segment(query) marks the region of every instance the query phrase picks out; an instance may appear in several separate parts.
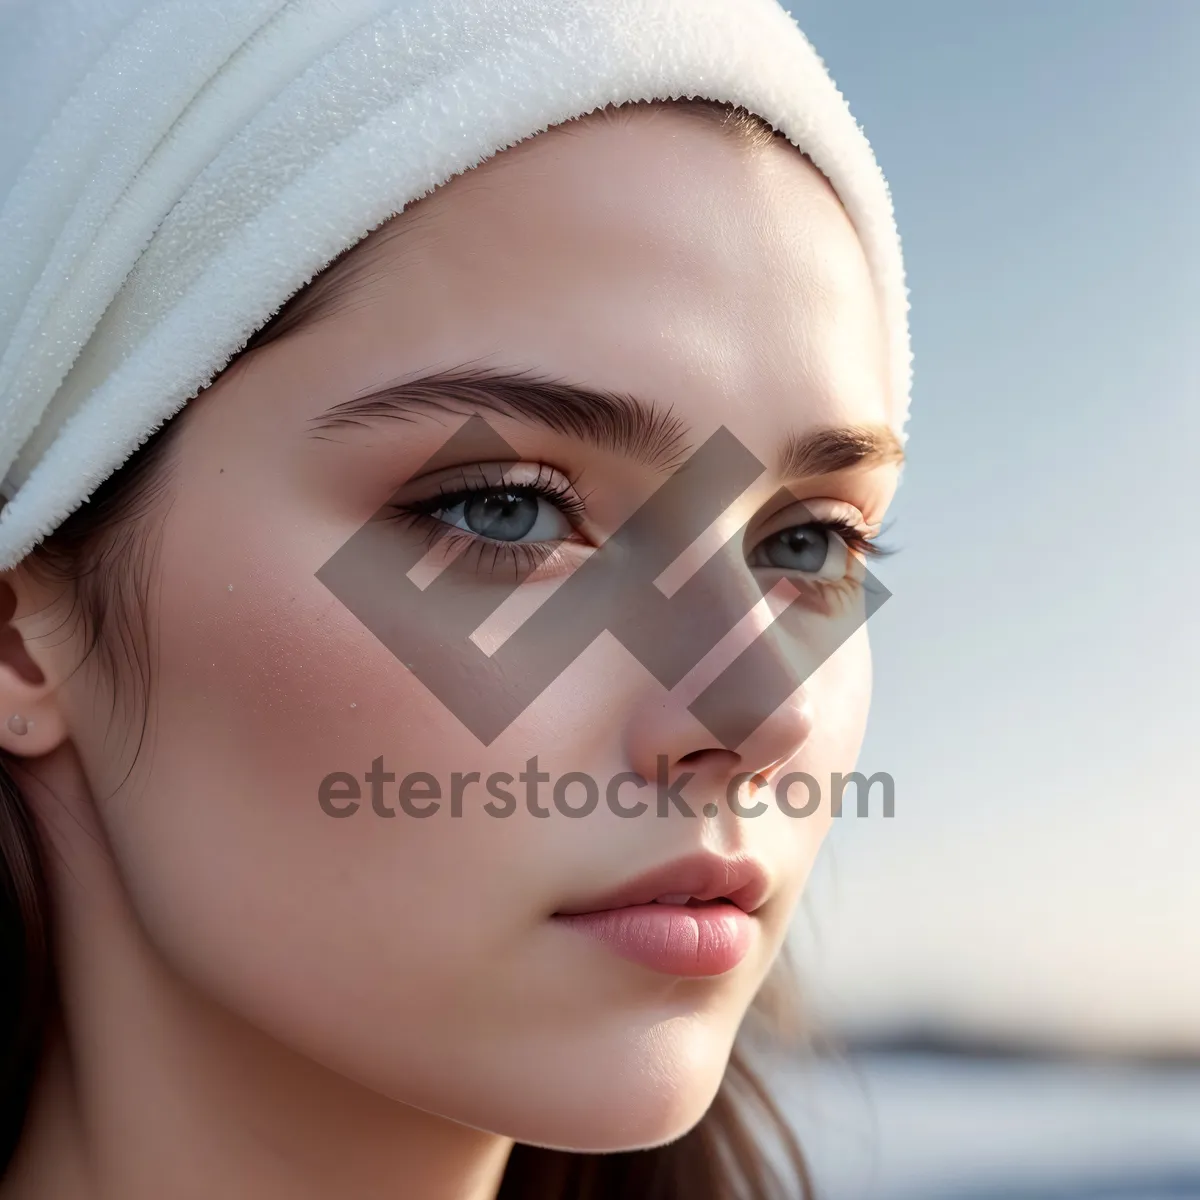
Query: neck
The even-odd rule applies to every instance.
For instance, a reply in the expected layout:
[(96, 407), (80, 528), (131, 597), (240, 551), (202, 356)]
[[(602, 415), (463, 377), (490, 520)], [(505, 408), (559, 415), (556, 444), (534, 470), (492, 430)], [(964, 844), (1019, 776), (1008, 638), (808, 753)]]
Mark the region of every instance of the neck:
[[(333, 1194), (346, 1200), (494, 1200), (512, 1142), (435, 1116), (382, 1096), (304, 1057), (202, 994), (160, 957), (134, 915), (100, 830), (86, 817), (91, 805), (67, 804), (42, 812), (48, 881), (55, 903), (55, 937), (59, 998), (19, 1151), (0, 1188), (0, 1200), (159, 1200), (163, 1195), (189, 1200), (220, 1196), (238, 1200), (324, 1200)], [(38, 771), (60, 802), (79, 780)]]

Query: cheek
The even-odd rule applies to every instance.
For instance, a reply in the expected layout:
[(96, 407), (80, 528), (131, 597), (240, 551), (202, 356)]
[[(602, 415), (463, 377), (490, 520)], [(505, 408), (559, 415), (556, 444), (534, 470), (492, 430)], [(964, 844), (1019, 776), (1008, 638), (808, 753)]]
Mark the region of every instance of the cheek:
[[(767, 815), (766, 839), (779, 838), (791, 845), (793, 871), (781, 903), (790, 913), (799, 898), (820, 849), (835, 820), (832, 809), (836, 775), (845, 776), (855, 769), (865, 732), (872, 689), (872, 661), (866, 626), (858, 628), (805, 682), (813, 721), (812, 732), (795, 757), (771, 778), (776, 788), (790, 775), (806, 774), (813, 783), (793, 778), (783, 795), (778, 789)], [(846, 785), (842, 802), (843, 812), (852, 811), (856, 800), (856, 788)], [(803, 815), (788, 815), (784, 802)]]
[(815, 749), (830, 771), (846, 772), (854, 768), (865, 732), (872, 691), (872, 661), (867, 624), (859, 626), (811, 676), (807, 685), (813, 693), (817, 719), (813, 741)]
[[(159, 955), (193, 985), (277, 1040), (375, 1090), (482, 1127), (523, 1133), (527, 1140), (623, 1147), (643, 1136), (667, 1138), (697, 1119), (719, 1080), (728, 1046), (750, 996), (726, 991), (694, 1020), (674, 1021), (664, 1040), (663, 1014), (680, 1015), (660, 997), (648, 1004), (643, 981), (596, 964), (593, 950), (546, 929), (553, 899), (578, 886), (576, 875), (633, 833), (628, 822), (537, 820), (522, 810), (500, 821), (466, 801), (458, 818), (443, 809), (427, 820), (398, 813), (396, 780), (380, 782), (387, 817), (375, 815), (365, 775), (378, 757), (392, 774), (426, 770), (445, 786), (455, 772), (519, 771), (527, 756), (553, 745), (562, 762), (543, 755), (548, 772), (583, 766), (603, 778), (625, 764), (605, 759), (620, 742), (612, 713), (624, 710), (638, 671), (598, 647), (552, 688), (504, 742), (485, 748), (304, 568), (265, 547), (231, 538), (202, 562), (185, 552), (185, 538), (163, 548), (149, 734), (139, 770), (101, 806), (115, 857), (140, 921)], [(328, 816), (318, 801), (319, 782), (334, 771), (358, 777), (361, 808), (346, 819)], [(652, 1047), (660, 1056), (653, 1074), (639, 1068)], [(599, 1080), (583, 1097), (575, 1083), (581, 1076)]]
[[(391, 1032), (427, 1028), (462, 992), (472, 966), (502, 956), (515, 922), (499, 934), (480, 913), (497, 911), (497, 896), (487, 894), (499, 862), (512, 879), (528, 880), (530, 846), (511, 822), (375, 816), (365, 775), (378, 757), (389, 772), (428, 771), (442, 781), (476, 767), (481, 747), (300, 563), (304, 550), (280, 536), (271, 548), (235, 531), (200, 557), (188, 552), (196, 543), (185, 526), (182, 535), (165, 540), (160, 568), (150, 726), (139, 770), (102, 808), (123, 879), (155, 945), (185, 976), (258, 1024), (325, 1057), (340, 1054), (337, 1026), (355, 1023)], [(353, 775), (362, 791), (361, 808), (350, 818), (331, 817), (319, 803), (320, 782), (335, 771)], [(386, 811), (397, 812), (397, 782), (379, 780)], [(534, 906), (518, 887), (507, 911)]]

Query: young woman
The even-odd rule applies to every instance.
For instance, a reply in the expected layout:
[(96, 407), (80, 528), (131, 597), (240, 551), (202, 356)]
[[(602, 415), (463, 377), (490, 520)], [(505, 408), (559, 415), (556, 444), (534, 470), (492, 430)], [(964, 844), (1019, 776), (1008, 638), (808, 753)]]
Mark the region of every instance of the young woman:
[[(870, 555), (898, 478), (908, 387), (903, 291), (885, 188), (843, 105), (798, 31), (773, 4), (251, 4), (126, 4), (126, 21), (47, 49), (45, 9), (8, 18), (46, 63), (69, 60), (82, 82), (41, 93), (57, 120), (10, 142), (3, 244), (10, 256), (0, 369), (6, 476), (0, 654), (3, 1200), (187, 1198), (767, 1197), (808, 1191), (797, 1150), (777, 1181), (763, 1123), (777, 1118), (733, 1051), (745, 1015), (766, 984), (829, 819), (828, 780), (853, 768), (869, 704)], [(129, 125), (96, 152), (71, 193), (45, 157), (110, 83)], [(342, 117), (405, 71), (416, 185), (369, 174), (389, 147), (384, 123)], [(131, 45), (135, 71), (198, 70), (176, 98), (154, 98), (118, 72)], [(462, 149), (456, 103), (487, 125), (494, 84), (511, 119)], [(318, 171), (287, 174), (306, 151), (275, 136), (285, 122), (325, 142)]]

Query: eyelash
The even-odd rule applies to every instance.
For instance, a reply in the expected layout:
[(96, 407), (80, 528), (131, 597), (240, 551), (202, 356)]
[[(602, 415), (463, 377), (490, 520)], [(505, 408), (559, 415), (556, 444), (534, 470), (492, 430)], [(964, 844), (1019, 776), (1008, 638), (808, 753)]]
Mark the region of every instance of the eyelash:
[(883, 545), (876, 540), (867, 537), (855, 526), (844, 519), (832, 519), (817, 519), (802, 523), (806, 526), (814, 526), (837, 535), (852, 552), (871, 558), (884, 557), (893, 553), (895, 549)]
[(494, 481), (483, 479), (473, 487), (465, 484), (442, 488), (437, 495), (394, 508), (390, 518), (424, 529), (427, 548), (444, 543), (460, 562), (470, 562), (469, 556), (476, 555), (473, 566), (479, 567), (486, 552), (491, 549), (493, 555), (487, 569), (494, 570), (503, 555), (518, 574), (528, 574), (551, 562), (562, 543), (507, 542), (485, 538), (449, 525), (431, 515), (481, 494), (503, 490), (537, 497), (555, 505), (573, 527), (577, 527), (586, 512), (586, 497), (580, 495), (574, 483), (543, 467), (539, 467), (537, 478), (513, 484), (502, 479)]
[[(495, 549), (489, 569), (494, 569), (503, 554), (517, 572), (531, 573), (553, 559), (561, 543), (524, 543), (493, 540), (451, 526), (431, 515), (481, 494), (501, 490), (536, 496), (555, 505), (573, 526), (577, 526), (586, 511), (586, 503), (573, 484), (552, 473), (543, 478), (544, 468), (539, 468), (538, 477), (532, 481), (517, 483), (483, 481), (479, 486), (456, 486), (442, 489), (437, 495), (394, 508), (389, 518), (424, 528), (428, 548), (447, 542), (450, 551), (461, 551), (462, 560), (471, 554), (477, 555), (476, 567), (488, 548)], [(816, 527), (839, 537), (851, 552), (870, 558), (882, 558), (895, 551), (866, 536), (844, 517), (808, 520), (801, 526)]]

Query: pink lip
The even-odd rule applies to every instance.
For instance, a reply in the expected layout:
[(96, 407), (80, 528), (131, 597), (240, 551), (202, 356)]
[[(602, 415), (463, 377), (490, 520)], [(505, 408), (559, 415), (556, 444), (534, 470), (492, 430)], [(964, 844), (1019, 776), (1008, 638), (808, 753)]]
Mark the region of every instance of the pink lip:
[[(771, 885), (763, 865), (745, 856), (728, 858), (701, 852), (647, 872), (604, 894), (558, 909), (553, 920), (595, 938), (619, 956), (664, 973), (682, 976), (717, 976), (733, 969), (745, 958), (752, 945), (757, 921), (750, 915), (765, 902)], [(690, 903), (656, 904), (658, 896), (692, 896)]]
[(754, 918), (733, 904), (717, 902), (695, 906), (651, 903), (587, 913), (555, 916), (554, 920), (598, 940), (618, 956), (666, 974), (695, 977), (716, 976), (732, 970), (746, 957), (754, 936)]
[(703, 901), (725, 898), (747, 913), (754, 912), (765, 900), (770, 890), (770, 882), (765, 868), (756, 860), (746, 856), (725, 857), (711, 853), (700, 852), (644, 873), (614, 889), (572, 905), (559, 907), (558, 915), (589, 913), (650, 903), (661, 896), (687, 895)]

